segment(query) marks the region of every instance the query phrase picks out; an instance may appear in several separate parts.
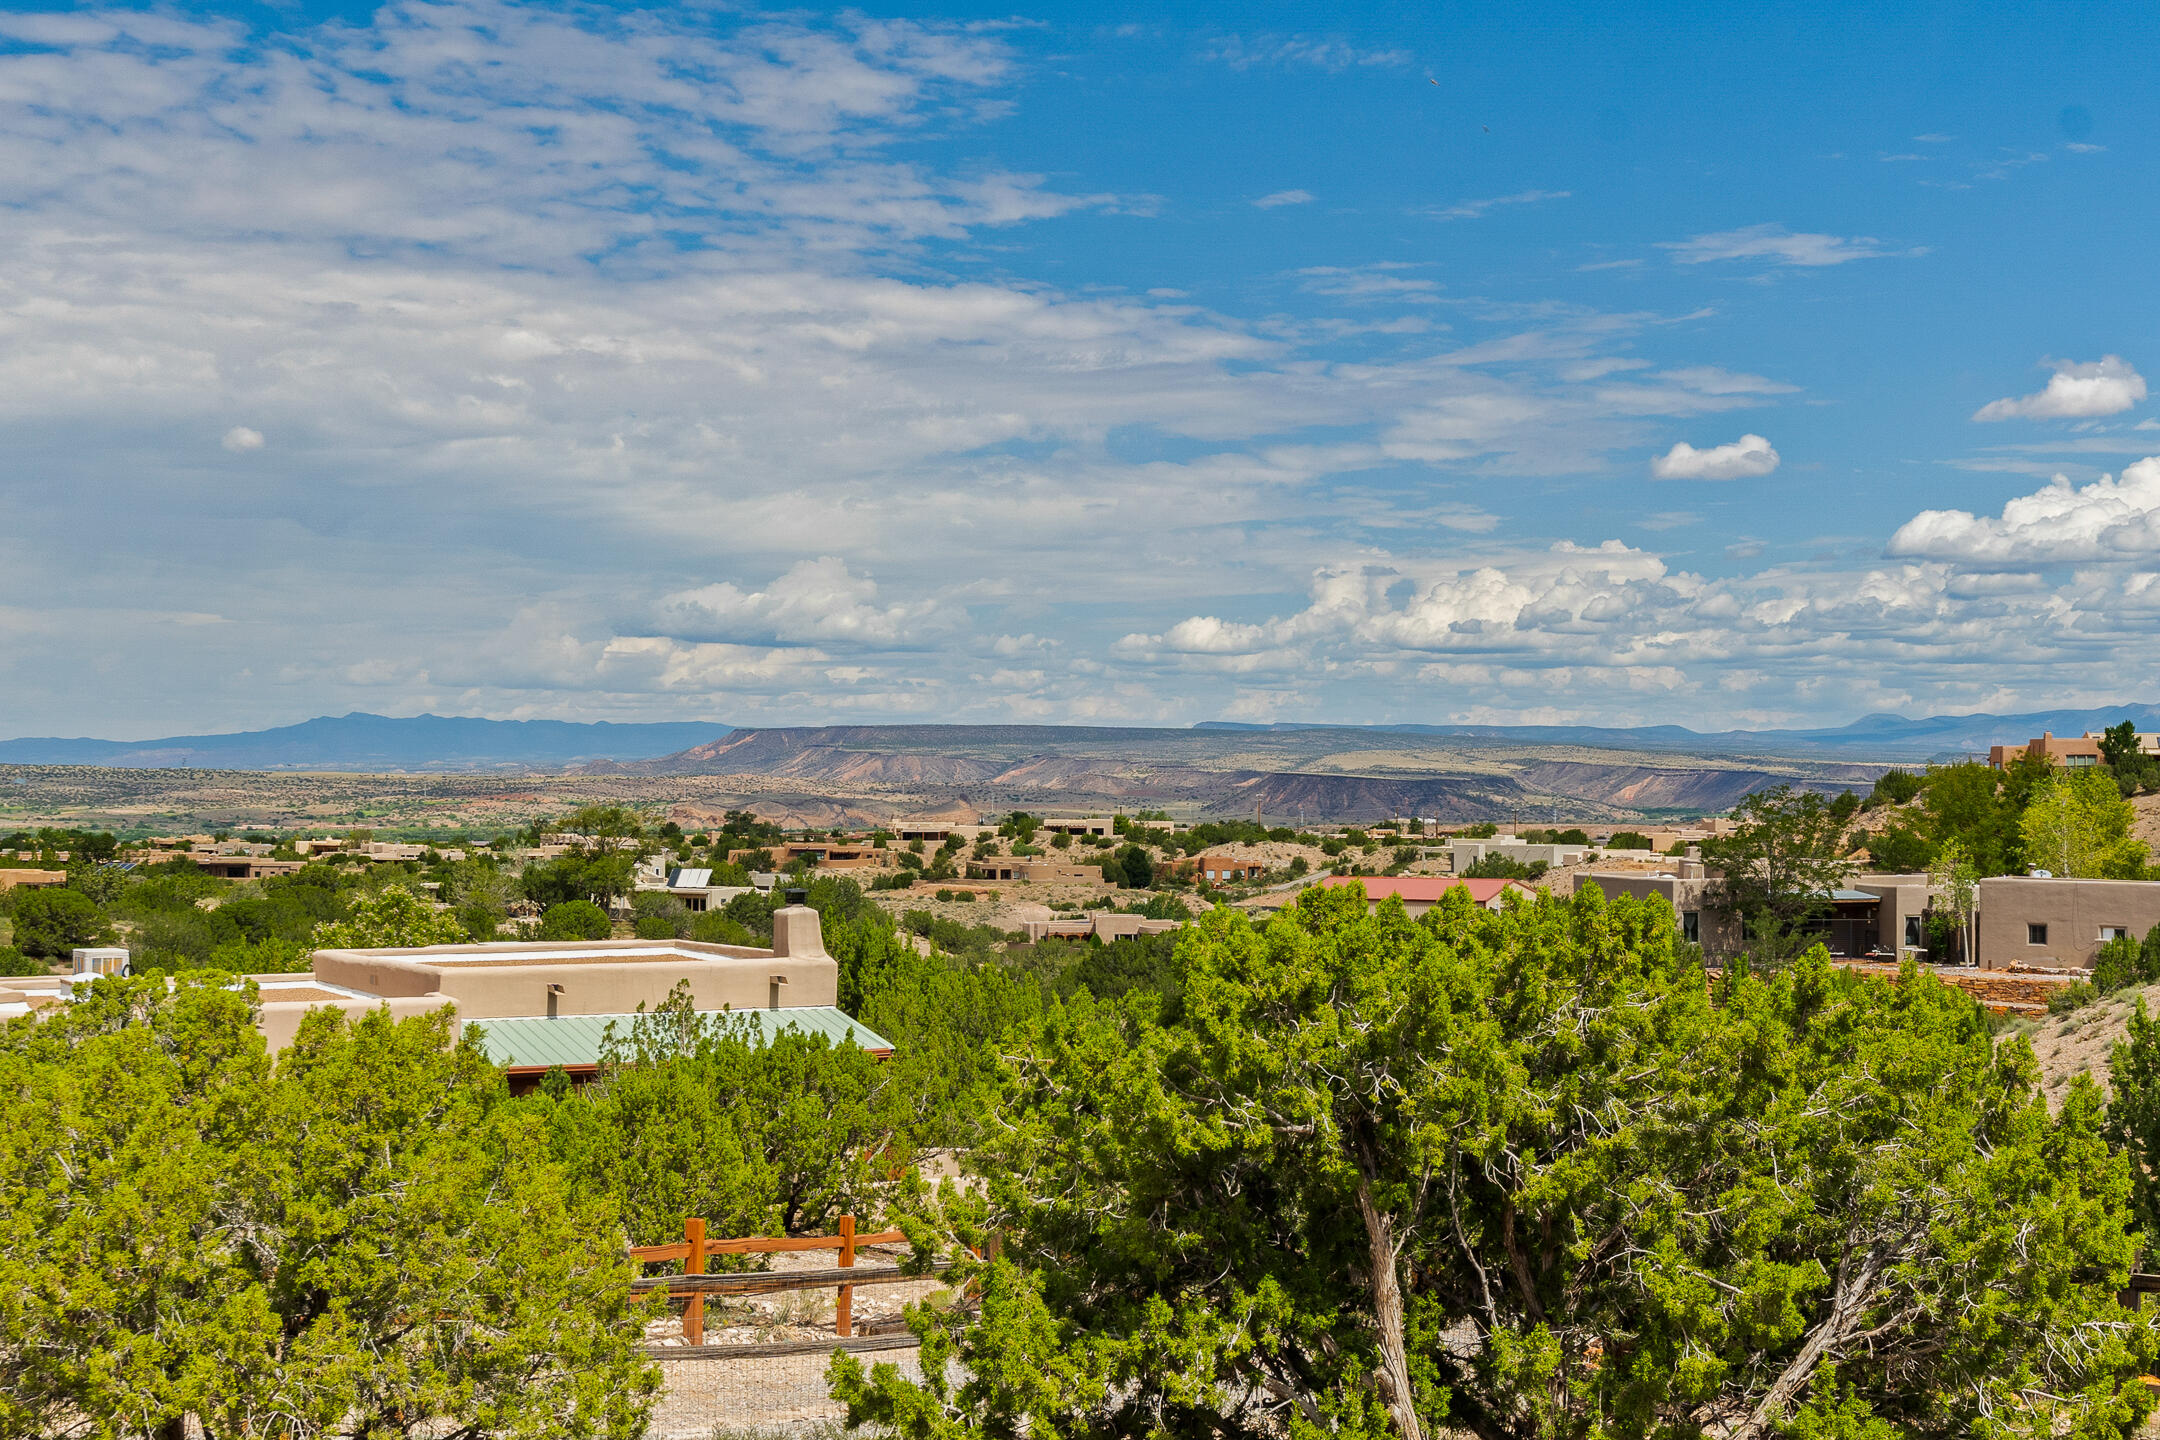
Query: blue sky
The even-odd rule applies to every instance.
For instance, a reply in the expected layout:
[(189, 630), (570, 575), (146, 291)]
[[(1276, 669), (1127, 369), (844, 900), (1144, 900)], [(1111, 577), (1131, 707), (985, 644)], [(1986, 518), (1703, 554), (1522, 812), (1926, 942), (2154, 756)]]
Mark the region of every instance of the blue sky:
[(843, 11), (460, 4), (22, 9), (0, 13), (0, 380), (0, 732), (132, 736), (265, 725), (341, 710), (774, 723), (919, 719), (1186, 723), (1204, 718), (1766, 725), (2150, 698), (2160, 578), (2160, 407), (2154, 404), (2155, 21), (2148, 7), (1389, 7), (1002, 8), (869, 6)]

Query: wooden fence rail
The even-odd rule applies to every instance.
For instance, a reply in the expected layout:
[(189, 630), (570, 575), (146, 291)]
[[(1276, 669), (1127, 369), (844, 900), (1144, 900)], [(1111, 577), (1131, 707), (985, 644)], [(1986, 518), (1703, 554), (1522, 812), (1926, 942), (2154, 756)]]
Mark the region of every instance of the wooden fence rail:
[[(686, 1348), (743, 1353), (740, 1347), (704, 1347), (704, 1295), (709, 1294), (756, 1294), (831, 1287), (837, 1290), (835, 1332), (842, 1340), (853, 1336), (852, 1297), (857, 1284), (893, 1284), (917, 1278), (886, 1266), (855, 1272), (856, 1251), (859, 1245), (904, 1243), (905, 1232), (893, 1230), (857, 1235), (853, 1215), (843, 1215), (833, 1236), (708, 1238), (703, 1218), (685, 1218), (683, 1242), (628, 1248), (631, 1260), (654, 1262), (682, 1260), (685, 1274), (634, 1279), (631, 1293), (640, 1298), (658, 1293), (684, 1299), (683, 1329)], [(783, 1253), (837, 1250), (838, 1270), (716, 1275), (705, 1275), (706, 1258), (722, 1254)], [(770, 1346), (758, 1346), (760, 1353), (798, 1353), (773, 1351)]]
[[(867, 1267), (858, 1269), (834, 1268), (821, 1270), (669, 1275), (638, 1278), (631, 1281), (632, 1296), (641, 1297), (661, 1292), (680, 1298), (695, 1294), (755, 1295), (814, 1289), (908, 1283), (928, 1277), (893, 1267)], [(932, 1261), (931, 1274), (949, 1269), (952, 1261)]]

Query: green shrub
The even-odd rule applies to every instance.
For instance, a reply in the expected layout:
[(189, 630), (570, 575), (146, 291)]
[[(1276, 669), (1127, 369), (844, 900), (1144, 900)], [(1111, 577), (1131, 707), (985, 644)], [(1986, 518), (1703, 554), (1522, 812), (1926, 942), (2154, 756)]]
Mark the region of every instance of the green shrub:
[(306, 943), (270, 936), (259, 940), (222, 943), (213, 950), (207, 967), (238, 974), (308, 973), (312, 968), (313, 949)]
[(694, 917), (691, 923), (690, 939), (703, 943), (744, 946), (753, 946), (757, 944), (756, 938), (748, 928), (724, 912), (707, 912)]
[(35, 957), (29, 956), (10, 946), (0, 948), (0, 976), (9, 977), (37, 976), (49, 973), (49, 966)]
[(456, 918), (464, 928), (469, 939), (475, 943), (489, 943), (499, 938), (499, 926), (507, 916), (507, 912), (486, 900), (473, 900), (461, 905), (455, 911)]
[(1916, 797), (1926, 785), (1923, 776), (1906, 770), (1894, 768), (1887, 771), (1876, 781), (1868, 801), (1870, 807), (1880, 804), (1902, 805)]
[(2160, 926), (2155, 926), (2141, 943), (2127, 935), (2105, 942), (2098, 953), (2091, 978), (2095, 987), (2106, 994), (2130, 985), (2160, 982)]
[(1523, 862), (1496, 852), (1480, 858), (1462, 872), (1465, 878), (1491, 878), (1533, 880), (1541, 877), (1547, 869), (1546, 861)]
[(51, 959), (65, 959), (73, 948), (109, 944), (112, 932), (101, 909), (86, 896), (68, 887), (30, 890), (16, 898), (13, 906), (14, 944), (29, 956)]
[(551, 906), (542, 914), (538, 938), (542, 940), (595, 940), (607, 938), (612, 932), (612, 925), (606, 913), (589, 900), (571, 900)]
[(2048, 999), (2048, 1010), (2051, 1015), (2059, 1016), (2070, 1014), (2097, 1001), (2105, 993), (2104, 989), (2092, 983), (2080, 980), (2061, 986)]

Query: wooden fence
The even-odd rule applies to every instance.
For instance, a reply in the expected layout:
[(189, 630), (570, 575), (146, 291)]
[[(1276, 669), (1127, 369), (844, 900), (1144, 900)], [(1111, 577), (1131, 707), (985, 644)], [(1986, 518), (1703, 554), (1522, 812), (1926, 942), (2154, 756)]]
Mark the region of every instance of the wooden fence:
[[(907, 1238), (899, 1229), (857, 1235), (853, 1215), (840, 1216), (834, 1236), (708, 1238), (703, 1218), (685, 1218), (683, 1241), (666, 1245), (629, 1247), (629, 1257), (637, 1261), (683, 1261), (684, 1274), (635, 1278), (630, 1285), (635, 1300), (657, 1295), (684, 1301), (684, 1347), (648, 1347), (650, 1353), (671, 1358), (734, 1356), (738, 1358), (813, 1352), (835, 1348), (858, 1349), (899, 1348), (915, 1344), (911, 1336), (854, 1337), (852, 1311), (854, 1292), (858, 1286), (907, 1283), (925, 1278), (891, 1266), (856, 1267), (857, 1246), (900, 1243)], [(704, 1300), (706, 1295), (757, 1295), (828, 1288), (836, 1289), (835, 1334), (841, 1347), (820, 1340), (728, 1346), (704, 1346)], [(836, 1250), (837, 1267), (817, 1270), (707, 1274), (706, 1259), (713, 1255), (787, 1253)], [(933, 1261), (932, 1272), (949, 1269), (949, 1260)]]
[[(911, 1333), (853, 1336), (852, 1295), (858, 1286), (908, 1283), (926, 1278), (894, 1266), (856, 1267), (857, 1246), (900, 1243), (907, 1239), (903, 1231), (891, 1230), (857, 1235), (852, 1214), (838, 1219), (837, 1234), (829, 1236), (708, 1238), (703, 1218), (684, 1219), (684, 1241), (660, 1246), (629, 1247), (629, 1258), (638, 1261), (684, 1261), (685, 1274), (634, 1278), (630, 1287), (634, 1301), (657, 1295), (684, 1301), (683, 1346), (641, 1346), (649, 1356), (671, 1359), (729, 1358), (748, 1359), (831, 1352), (835, 1348), (858, 1352), (913, 1348), (918, 1342)], [(836, 1289), (835, 1340), (786, 1341), (710, 1346), (703, 1344), (705, 1295), (759, 1295), (825, 1288)], [(720, 1254), (793, 1253), (830, 1249), (838, 1253), (837, 1267), (806, 1271), (706, 1274), (705, 1259)], [(2133, 1273), (2118, 1298), (2127, 1309), (2140, 1310), (2143, 1295), (2160, 1293), (2160, 1273)], [(932, 1260), (930, 1274), (950, 1269), (951, 1260)], [(2143, 1377), (2147, 1386), (2160, 1390), (2160, 1376)], [(989, 1253), (994, 1257), (998, 1249), (994, 1237)]]

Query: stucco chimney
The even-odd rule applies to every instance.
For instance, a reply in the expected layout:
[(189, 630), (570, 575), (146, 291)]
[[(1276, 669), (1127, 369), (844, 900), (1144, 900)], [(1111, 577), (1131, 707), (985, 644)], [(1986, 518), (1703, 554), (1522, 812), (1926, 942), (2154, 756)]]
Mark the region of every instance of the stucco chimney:
[(830, 959), (823, 945), (819, 913), (805, 905), (790, 905), (774, 911), (773, 951), (776, 956), (794, 959)]

